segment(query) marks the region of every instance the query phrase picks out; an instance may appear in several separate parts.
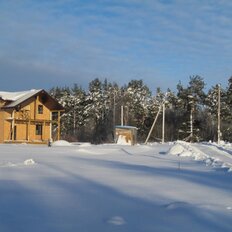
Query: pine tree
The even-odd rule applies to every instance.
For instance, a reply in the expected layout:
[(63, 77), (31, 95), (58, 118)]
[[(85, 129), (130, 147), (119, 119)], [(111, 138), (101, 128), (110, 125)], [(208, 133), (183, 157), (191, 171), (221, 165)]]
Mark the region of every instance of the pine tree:
[(148, 114), (148, 110), (149, 100), (151, 97), (151, 92), (148, 87), (144, 84), (142, 80), (131, 80), (122, 90), (123, 95), (122, 98), (122, 104), (124, 107), (125, 111), (124, 116), (125, 114), (125, 124), (132, 126), (134, 126), (138, 128), (138, 134), (141, 138), (144, 133), (144, 123), (146, 118)]
[(89, 123), (92, 127), (93, 132), (92, 141), (96, 143), (101, 143), (107, 140), (108, 134), (108, 130), (110, 130), (109, 122), (110, 118), (111, 104), (108, 86), (109, 86), (107, 80), (105, 80), (103, 84), (97, 77), (96, 79), (90, 82), (89, 87), (89, 92), (87, 96), (87, 110), (89, 117)]
[(232, 142), (232, 76), (231, 76), (228, 81), (228, 87), (225, 94), (226, 95), (225, 98), (226, 98), (225, 100), (226, 104), (225, 109), (225, 116), (224, 118), (225, 122), (224, 129), (225, 127), (224, 136), (225, 140)]
[(71, 112), (72, 110), (71, 95), (71, 91), (69, 87), (65, 87), (60, 89), (60, 93), (59, 97), (57, 97), (58, 102), (63, 106), (65, 110), (61, 117), (61, 136), (65, 139), (69, 137), (68, 135), (70, 135), (70, 131), (73, 131), (73, 125)]
[(84, 90), (79, 86), (76, 84), (75, 83), (72, 89), (72, 95), (70, 99), (70, 104), (72, 107), (71, 112), (71, 116), (73, 120), (73, 136), (78, 140), (83, 140), (85, 139), (84, 132), (84, 126), (85, 126), (87, 122), (88, 116), (86, 108), (86, 94)]
[(190, 76), (190, 79), (189, 84), (185, 89), (180, 82), (177, 86), (178, 93), (177, 94), (179, 106), (179, 110), (181, 113), (182, 122), (182, 126), (179, 129), (179, 134), (181, 139), (185, 139), (193, 141), (194, 140), (199, 140), (201, 136), (200, 131), (201, 133), (202, 127), (202, 120), (200, 117), (201, 113), (200, 113), (203, 109), (205, 98), (206, 96), (204, 92), (205, 83), (202, 77), (198, 76)]
[(220, 99), (221, 125), (221, 131), (223, 136), (222, 139), (225, 139), (225, 132), (226, 116), (228, 113), (226, 102), (226, 91), (221, 86), (219, 87), (219, 85), (215, 85), (217, 86), (213, 86), (208, 92), (205, 103), (206, 103), (208, 115), (208, 122), (205, 123), (212, 128), (208, 128), (208, 134), (211, 134), (211, 138), (210, 139), (214, 141), (217, 141), (217, 137), (218, 113), (218, 106), (219, 100), (218, 102), (219, 96), (219, 89), (220, 87)]

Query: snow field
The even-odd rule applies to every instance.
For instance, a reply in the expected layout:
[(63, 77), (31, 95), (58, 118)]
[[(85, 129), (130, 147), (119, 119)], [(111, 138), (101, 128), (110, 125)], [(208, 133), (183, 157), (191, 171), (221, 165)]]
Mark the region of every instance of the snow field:
[[(113, 145), (66, 145), (52, 147), (28, 145), (0, 145), (0, 199), (0, 232), (17, 231), (84, 231), (162, 231), (232, 231), (232, 191), (231, 174), (224, 169), (205, 165), (206, 153), (213, 151), (210, 145), (199, 145), (178, 142), (174, 144), (154, 144), (133, 146)], [(196, 162), (192, 157), (197, 152), (205, 155), (201, 160), (199, 153)], [(15, 165), (6, 165), (8, 162)]]

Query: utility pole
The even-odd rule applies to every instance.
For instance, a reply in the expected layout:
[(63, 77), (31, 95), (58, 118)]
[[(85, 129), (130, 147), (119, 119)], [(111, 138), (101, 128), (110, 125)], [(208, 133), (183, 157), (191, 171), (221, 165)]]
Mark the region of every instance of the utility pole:
[(189, 100), (190, 99), (189, 103), (191, 108), (190, 109), (190, 134), (189, 139), (190, 137), (190, 142), (192, 142), (193, 138), (193, 118), (194, 104), (194, 97), (192, 95), (188, 95)]
[(220, 113), (221, 109), (221, 91), (220, 84), (218, 84), (218, 144), (220, 144), (221, 134), (220, 126), (221, 128), (220, 121), (221, 121), (220, 117), (221, 111)]
[(74, 105), (73, 118), (73, 134), (75, 137), (76, 133), (76, 114), (75, 107)]
[(163, 114), (162, 127), (162, 143), (164, 143), (165, 137), (165, 102), (163, 102)]
[(125, 125), (124, 124), (123, 119), (124, 115), (123, 108), (124, 108), (122, 104), (121, 109), (121, 126)]
[(76, 136), (76, 120), (77, 122), (76, 117), (76, 99), (74, 98), (73, 114), (73, 135)]
[(190, 140), (194, 139), (193, 138), (193, 107), (191, 104), (190, 117)]
[(146, 139), (145, 143), (146, 145), (148, 141), (152, 132), (157, 120), (162, 107), (162, 105), (160, 105), (160, 106), (157, 113), (154, 121), (148, 135)]
[(169, 93), (167, 92), (166, 92), (164, 97), (162, 103), (160, 103), (158, 110), (158, 111), (154, 120), (151, 128), (147, 137), (145, 141), (145, 143), (146, 145), (150, 137), (155, 125), (159, 115), (162, 109), (163, 106), (163, 119), (162, 134), (162, 143), (164, 143), (164, 139), (165, 123), (165, 105), (166, 99)]
[(115, 101), (116, 103), (115, 98), (115, 92), (114, 90), (113, 101), (113, 127), (115, 127), (116, 115), (115, 117), (116, 110)]

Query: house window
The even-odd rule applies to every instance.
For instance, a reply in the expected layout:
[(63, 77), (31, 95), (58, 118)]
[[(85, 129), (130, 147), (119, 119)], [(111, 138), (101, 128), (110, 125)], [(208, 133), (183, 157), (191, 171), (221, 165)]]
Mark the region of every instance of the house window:
[(43, 105), (38, 105), (38, 114), (43, 114)]
[(57, 121), (58, 119), (58, 112), (52, 112), (52, 119), (53, 121)]
[(37, 124), (36, 127), (36, 135), (42, 135), (42, 131), (43, 127), (41, 124)]

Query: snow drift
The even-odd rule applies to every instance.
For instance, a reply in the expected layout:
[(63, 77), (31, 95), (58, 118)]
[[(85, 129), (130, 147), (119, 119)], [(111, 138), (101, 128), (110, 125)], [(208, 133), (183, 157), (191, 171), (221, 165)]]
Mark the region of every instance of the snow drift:
[(72, 144), (67, 141), (63, 140), (59, 140), (54, 142), (53, 141), (52, 146), (72, 146)]
[(194, 147), (194, 144), (189, 143), (181, 141), (177, 141), (170, 149), (168, 153), (172, 155), (176, 155), (182, 157), (191, 157), (195, 160), (200, 161), (202, 161), (206, 163), (206, 165), (210, 165), (214, 167), (218, 167), (228, 169), (228, 173), (232, 171), (232, 161), (231, 163), (221, 160), (222, 157), (218, 158), (213, 155), (210, 156), (199, 150), (198, 148)]

